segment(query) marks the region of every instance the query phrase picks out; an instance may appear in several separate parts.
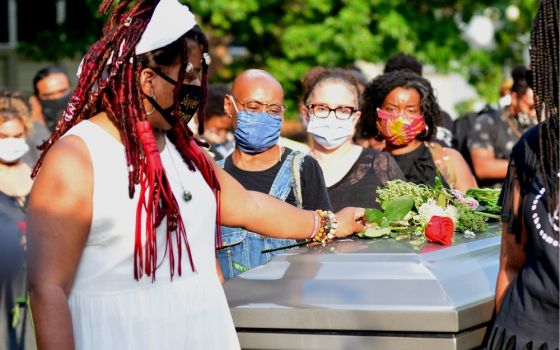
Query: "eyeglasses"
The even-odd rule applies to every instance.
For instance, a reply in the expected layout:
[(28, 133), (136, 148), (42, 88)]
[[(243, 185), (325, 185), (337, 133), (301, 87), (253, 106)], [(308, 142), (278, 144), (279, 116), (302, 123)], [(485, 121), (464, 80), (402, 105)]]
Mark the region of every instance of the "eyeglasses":
[(242, 105), (245, 111), (249, 112), (256, 113), (264, 111), (273, 115), (282, 117), (286, 108), (283, 104), (271, 103), (264, 103), (260, 101), (252, 99), (246, 99), (240, 100), (233, 96), (232, 96), (238, 103)]
[(358, 109), (352, 107), (346, 106), (339, 106), (335, 108), (331, 108), (324, 104), (311, 104), (307, 106), (311, 113), (314, 117), (323, 119), (328, 117), (332, 111), (334, 113), (336, 118), (342, 120), (346, 120), (350, 118)]

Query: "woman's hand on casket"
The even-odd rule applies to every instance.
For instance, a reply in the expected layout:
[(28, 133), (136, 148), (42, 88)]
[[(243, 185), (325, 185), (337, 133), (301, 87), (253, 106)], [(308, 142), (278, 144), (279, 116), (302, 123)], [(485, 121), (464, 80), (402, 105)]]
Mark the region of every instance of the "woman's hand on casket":
[(363, 221), (365, 213), (365, 208), (347, 207), (342, 209), (336, 213), (336, 217), (338, 222), (336, 232), (336, 237), (345, 237), (361, 231), (364, 229), (364, 223)]

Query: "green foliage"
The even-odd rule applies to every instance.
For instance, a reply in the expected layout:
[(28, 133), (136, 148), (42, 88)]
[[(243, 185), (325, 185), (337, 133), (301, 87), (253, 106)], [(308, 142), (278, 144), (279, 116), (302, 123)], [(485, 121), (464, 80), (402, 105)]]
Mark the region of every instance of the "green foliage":
[(457, 213), (458, 211), (458, 217), (456, 230), (460, 232), (470, 231), (475, 232), (483, 232), (487, 230), (488, 226), (484, 217), (480, 215), (477, 215), (477, 213), (464, 204), (456, 203)]
[(477, 200), (480, 204), (484, 206), (486, 212), (491, 213), (498, 214), (501, 212), (501, 208), (498, 204), (499, 196), (500, 198), (501, 189), (485, 188), (474, 188), (466, 190), (466, 195), (472, 197)]
[[(516, 2), (522, 16), (514, 23), (507, 21), (504, 16), (505, 8), (512, 3), (507, 0), (488, 1), (446, 0), (413, 2), (397, 0), (269, 0), (265, 1), (227, 0), (209, 0), (190, 3), (212, 35), (234, 37), (252, 53), (234, 68), (234, 72), (250, 67), (261, 67), (267, 69), (283, 83), (292, 113), (300, 91), (299, 78), (310, 68), (317, 65), (347, 67), (359, 59), (371, 62), (383, 62), (397, 52), (403, 52), (414, 55), (427, 64), (432, 64), (444, 72), (451, 70), (460, 72), (474, 85), (481, 96), (490, 101), (497, 101), (499, 84), (504, 78), (504, 64), (509, 67), (522, 62), (522, 51), (527, 45), (526, 39), (536, 7), (536, 0), (520, 0)], [(474, 15), (491, 6), (498, 8), (502, 15), (498, 19), (502, 26), (496, 33), (497, 48), (492, 51), (472, 50), (461, 38), (461, 32), (457, 25), (456, 16), (466, 23)]]
[(414, 204), (414, 200), (412, 196), (405, 196), (399, 197), (390, 201), (384, 202), (382, 203), (382, 207), (385, 211), (385, 215), (388, 221), (397, 221), (402, 220), (405, 216), (412, 208)]
[(391, 234), (392, 231), (401, 231), (401, 229), (407, 229), (411, 227), (405, 219), (414, 206), (414, 198), (408, 194), (394, 199), (385, 201), (381, 204), (383, 211), (376, 209), (368, 208), (365, 212), (365, 220), (372, 225), (358, 235), (364, 237), (375, 238)]
[(406, 196), (409, 196), (413, 198), (416, 210), (425, 202), (425, 200), (432, 197), (432, 193), (433, 189), (424, 185), (419, 185), (401, 180), (390, 180), (385, 186), (381, 187), (376, 190), (376, 200), (380, 203), (388, 202), (395, 198)]
[[(317, 65), (347, 67), (359, 59), (380, 64), (399, 51), (412, 54), (426, 64), (434, 64), (440, 72), (457, 71), (466, 76), (485, 100), (497, 101), (499, 83), (509, 72), (503, 69), (522, 62), (522, 51), (528, 44), (528, 33), (536, 10), (537, 0), (471, 0), (402, 1), (397, 0), (180, 0), (190, 6), (199, 17), (201, 25), (214, 43), (229, 45), (232, 41), (247, 48), (249, 55), (228, 65), (219, 67), (212, 78), (217, 81), (229, 81), (241, 70), (251, 67), (265, 68), (281, 81), (284, 87), (290, 115), (296, 115), (295, 104), (300, 93), (299, 78), (310, 68)], [(23, 43), (20, 52), (37, 59), (52, 59), (80, 55), (99, 35), (102, 22), (98, 15), (92, 15), (80, 38), (72, 36), (69, 28), (63, 24), (53, 33), (41, 33), (34, 42)], [(497, 47), (493, 51), (473, 50), (462, 39), (457, 20), (467, 23), (471, 17), (492, 6), (497, 8), (501, 14), (496, 18), (499, 28), (495, 37)], [(505, 8), (513, 2), (520, 8), (520, 18), (513, 23), (504, 18)], [(100, 0), (85, 0), (88, 9), (95, 12)]]

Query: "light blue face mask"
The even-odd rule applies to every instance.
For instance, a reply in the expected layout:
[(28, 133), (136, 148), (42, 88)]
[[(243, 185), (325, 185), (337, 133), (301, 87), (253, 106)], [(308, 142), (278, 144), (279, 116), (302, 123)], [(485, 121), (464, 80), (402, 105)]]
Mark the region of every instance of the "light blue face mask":
[(261, 153), (271, 148), (277, 144), (280, 134), (282, 119), (280, 116), (273, 115), (266, 112), (255, 112), (239, 111), (235, 103), (232, 101), (234, 107), (237, 113), (237, 127), (234, 132), (234, 136), (237, 147), (246, 154), (256, 154)]

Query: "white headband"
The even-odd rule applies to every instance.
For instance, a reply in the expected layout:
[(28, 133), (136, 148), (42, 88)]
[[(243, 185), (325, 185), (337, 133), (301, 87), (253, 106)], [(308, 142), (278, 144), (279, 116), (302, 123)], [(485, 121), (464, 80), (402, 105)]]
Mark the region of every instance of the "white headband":
[(194, 15), (186, 5), (180, 4), (178, 0), (161, 0), (157, 5), (147, 26), (142, 36), (135, 49), (136, 55), (138, 55), (158, 49), (170, 44), (181, 37), (184, 34), (190, 30), (197, 24)]

